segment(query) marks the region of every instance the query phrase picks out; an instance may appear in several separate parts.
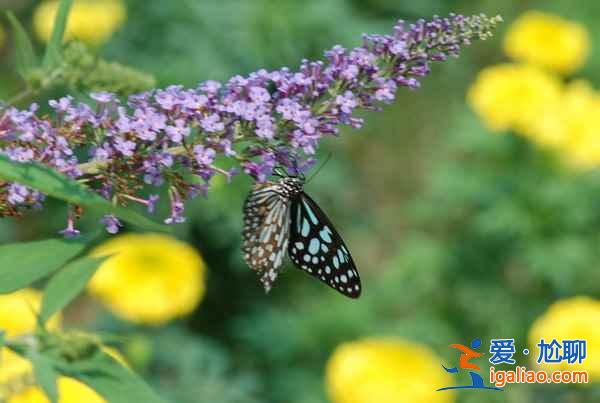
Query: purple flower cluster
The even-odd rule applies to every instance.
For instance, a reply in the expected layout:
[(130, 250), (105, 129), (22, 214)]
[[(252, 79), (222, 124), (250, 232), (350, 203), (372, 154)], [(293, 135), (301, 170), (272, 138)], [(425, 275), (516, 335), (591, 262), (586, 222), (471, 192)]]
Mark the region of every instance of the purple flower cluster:
[[(125, 205), (131, 202), (142, 203), (152, 212), (158, 196), (143, 199), (140, 195), (148, 186), (167, 185), (172, 214), (164, 221), (168, 223), (184, 222), (184, 201), (207, 192), (211, 178), (218, 173), (230, 177), (241, 170), (260, 181), (266, 180), (277, 165), (293, 172), (307, 169), (322, 137), (338, 134), (341, 126), (361, 128), (363, 121), (354, 115), (357, 110), (378, 110), (381, 104), (393, 102), (398, 87), (418, 88), (420, 78), (429, 73), (429, 63), (457, 55), (460, 48), (474, 39), (486, 39), (501, 18), (497, 17), (452, 15), (447, 18), (434, 17), (430, 22), (421, 20), (409, 25), (399, 21), (391, 35), (365, 35), (363, 46), (348, 50), (338, 45), (325, 53), (326, 61), (303, 61), (296, 72), (286, 68), (275, 71), (260, 70), (246, 77), (236, 76), (223, 85), (214, 81), (206, 81), (193, 90), (175, 86), (134, 95), (124, 103), (111, 93), (90, 93), (95, 106), (75, 102), (68, 96), (49, 103), (55, 112), (54, 117), (38, 118), (35, 105), (25, 112), (10, 107), (0, 114), (0, 152), (15, 161), (38, 161), (84, 183), (107, 199)], [(16, 215), (26, 208), (39, 207), (44, 195), (18, 184), (0, 182), (0, 215)], [(101, 220), (111, 234), (117, 232), (121, 224), (115, 216), (106, 216)], [(226, 157), (235, 162), (234, 168), (224, 169), (217, 166), (217, 157)], [(78, 234), (70, 214), (65, 236)], [(75, 155), (88, 155), (80, 160)]]

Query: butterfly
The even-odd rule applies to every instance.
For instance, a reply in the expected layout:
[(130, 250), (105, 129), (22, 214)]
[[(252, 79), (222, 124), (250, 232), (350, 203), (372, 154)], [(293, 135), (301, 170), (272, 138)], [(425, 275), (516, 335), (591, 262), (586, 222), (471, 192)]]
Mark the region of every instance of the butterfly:
[(292, 176), (281, 170), (274, 172), (280, 179), (255, 184), (244, 204), (244, 224), (242, 234), (243, 240), (242, 249), (246, 263), (260, 275), (260, 281), (268, 293), (281, 270), (287, 250), (290, 259), (296, 267), (312, 275), (339, 292), (351, 298), (359, 298), (362, 288), (360, 278), (354, 262), (346, 245), (328, 218), (314, 200), (303, 191), (305, 180), (303, 176)]

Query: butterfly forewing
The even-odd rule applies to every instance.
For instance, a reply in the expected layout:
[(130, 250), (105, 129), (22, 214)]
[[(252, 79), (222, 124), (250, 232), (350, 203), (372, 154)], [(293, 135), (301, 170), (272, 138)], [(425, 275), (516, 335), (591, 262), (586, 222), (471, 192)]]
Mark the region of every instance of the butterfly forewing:
[(305, 192), (301, 192), (293, 198), (290, 209), (290, 227), (288, 252), (291, 260), (299, 268), (316, 277), (334, 289), (351, 298), (359, 298), (362, 288), (359, 275), (349, 251), (344, 242), (327, 217), (314, 201)]
[(244, 207), (244, 226), (242, 234), (243, 240), (242, 249), (244, 253), (244, 258), (250, 268), (258, 272), (265, 290), (269, 291), (278, 274), (284, 258), (288, 243), (290, 222), (290, 216), (289, 212), (291, 200), (286, 194), (285, 188), (279, 183), (267, 182), (263, 184), (257, 184), (247, 198)]

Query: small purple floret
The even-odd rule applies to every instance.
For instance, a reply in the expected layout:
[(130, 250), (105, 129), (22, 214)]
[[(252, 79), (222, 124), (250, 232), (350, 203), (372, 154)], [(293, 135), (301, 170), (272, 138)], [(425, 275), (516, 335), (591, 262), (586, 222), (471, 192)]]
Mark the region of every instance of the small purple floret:
[(119, 232), (120, 227), (122, 227), (122, 225), (118, 219), (113, 215), (105, 215), (101, 220), (100, 222), (105, 226), (107, 232), (111, 234), (115, 234)]

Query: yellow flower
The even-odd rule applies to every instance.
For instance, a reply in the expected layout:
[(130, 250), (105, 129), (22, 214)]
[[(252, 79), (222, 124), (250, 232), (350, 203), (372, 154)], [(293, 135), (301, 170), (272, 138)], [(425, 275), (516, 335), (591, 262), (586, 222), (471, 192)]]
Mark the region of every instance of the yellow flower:
[[(16, 291), (10, 294), (0, 295), (0, 330), (6, 332), (6, 337), (14, 337), (35, 331), (37, 323), (35, 314), (39, 312), (42, 296), (37, 290), (27, 288)], [(49, 402), (37, 387), (27, 387), (27, 382), (32, 382), (32, 367), (30, 362), (5, 347), (0, 352), (0, 385), (10, 385), (14, 387), (14, 382), (20, 383), (25, 382), (26, 390), (21, 391), (8, 400), (8, 403), (24, 403)], [(60, 391), (65, 390), (65, 399), (61, 398), (60, 403), (77, 402), (78, 395), (70, 393), (73, 388), (67, 381), (67, 386), (63, 386), (59, 383)], [(60, 315), (55, 315), (47, 323), (48, 329), (54, 329), (60, 325)], [(103, 400), (87, 400), (88, 395), (82, 395), (89, 403), (103, 402)], [(71, 379), (71, 383), (77, 382)]]
[[(40, 308), (42, 295), (39, 291), (33, 289), (25, 288), (9, 294), (0, 295), (0, 330), (5, 332), (7, 337), (13, 337), (32, 332), (35, 330), (37, 323), (36, 315)], [(48, 322), (47, 326), (51, 329), (58, 327), (60, 320), (60, 315), (54, 315)]]
[(496, 131), (502, 131), (512, 129), (526, 135), (531, 133), (536, 121), (551, 107), (559, 101), (561, 93), (561, 83), (558, 78), (533, 66), (516, 64), (501, 64), (482, 69), (468, 92), (467, 97), (468, 102), (489, 129)]
[(534, 124), (535, 128), (531, 137), (536, 142), (544, 146), (550, 146), (569, 164), (579, 169), (589, 169), (600, 165), (600, 119), (600, 95), (591, 86), (588, 82), (580, 80), (571, 83), (566, 87), (563, 95), (558, 103), (553, 108), (549, 108), (547, 112)]
[(421, 403), (448, 403), (454, 401), (454, 394), (450, 392), (435, 392), (439, 388), (451, 385), (452, 379), (441, 367), (441, 360), (427, 346), (403, 340), (366, 339), (339, 345), (328, 361), (326, 371), (326, 383), (329, 395), (333, 403), (396, 403), (400, 402)]
[(571, 85), (562, 109), (557, 116), (562, 116), (564, 145), (564, 158), (573, 166), (580, 169), (591, 169), (600, 166), (600, 95), (590, 87), (588, 83), (576, 82)]
[(0, 350), (0, 385), (7, 385), (18, 379), (24, 379), (31, 376), (33, 369), (30, 362), (6, 347)]
[[(58, 388), (59, 398), (58, 403), (105, 403), (107, 402), (92, 389), (86, 385), (74, 379), (66, 377), (59, 377), (57, 384)], [(46, 396), (39, 387), (33, 386), (9, 398), (7, 403), (50, 403)]]
[[(1, 348), (0, 353), (0, 401), (7, 390), (11, 392), (7, 403), (50, 403), (39, 387), (35, 386), (31, 362), (6, 348)], [(40, 292), (33, 289), (25, 288), (9, 294), (0, 295), (0, 330), (6, 332), (6, 337), (14, 337), (34, 332), (37, 324), (36, 315), (40, 308), (42, 296)], [(77, 380), (65, 377), (58, 377), (58, 388), (60, 396), (59, 403), (105, 403), (105, 401), (91, 389)], [(55, 329), (60, 325), (61, 317), (57, 313), (46, 324), (49, 329)], [(122, 364), (126, 365), (122, 356), (114, 349), (103, 347), (106, 352)]]
[[(30, 361), (5, 348), (2, 352), (0, 370), (0, 401), (3, 393), (8, 393), (9, 397), (7, 403), (49, 403), (49, 401), (44, 393), (35, 383), (32, 365)], [(105, 403), (105, 400), (92, 389), (86, 385), (75, 379), (67, 377), (61, 376), (58, 379), (59, 403)], [(103, 346), (102, 349), (120, 363), (125, 366), (128, 366), (120, 352), (112, 348)]]
[(117, 315), (132, 322), (158, 325), (177, 317), (185, 315), (193, 311), (204, 295), (205, 262), (195, 249), (180, 241), (168, 236), (156, 234), (130, 234), (111, 239), (92, 252), (94, 256), (116, 254), (103, 263), (89, 284), (89, 290), (113, 311)]
[[(99, 45), (107, 41), (114, 32), (120, 28), (126, 18), (126, 10), (122, 0), (75, 0), (71, 8), (65, 33), (65, 39), (78, 39), (90, 45)], [(59, 4), (59, 0), (49, 0), (41, 3), (36, 9), (34, 13), (33, 20), (34, 29), (38, 37), (45, 42), (49, 41)]]
[[(0, 390), (6, 390), (9, 395), (7, 403), (49, 403), (49, 401), (41, 389), (32, 382), (34, 382), (32, 366), (30, 362), (7, 349), (2, 352), (2, 364), (0, 367), (0, 386), (4, 386)], [(61, 376), (58, 380), (59, 403), (105, 403), (105, 400), (89, 387), (82, 383), (74, 379)]]
[(504, 39), (504, 49), (507, 55), (517, 60), (537, 65), (561, 74), (569, 74), (579, 68), (585, 61), (589, 52), (590, 42), (587, 30), (580, 24), (565, 20), (558, 16), (535, 11), (530, 11), (525, 13), (516, 20), (509, 29)]
[[(588, 370), (590, 381), (600, 381), (600, 325), (600, 301), (581, 296), (557, 301), (549, 307), (547, 311), (533, 323), (528, 336), (531, 351), (539, 351), (537, 345), (542, 338), (546, 342), (556, 339), (560, 342), (571, 339), (582, 339), (587, 341), (587, 358), (580, 364), (568, 364), (564, 362), (557, 364), (544, 364), (544, 370)], [(533, 353), (532, 359), (537, 361), (537, 355)]]

